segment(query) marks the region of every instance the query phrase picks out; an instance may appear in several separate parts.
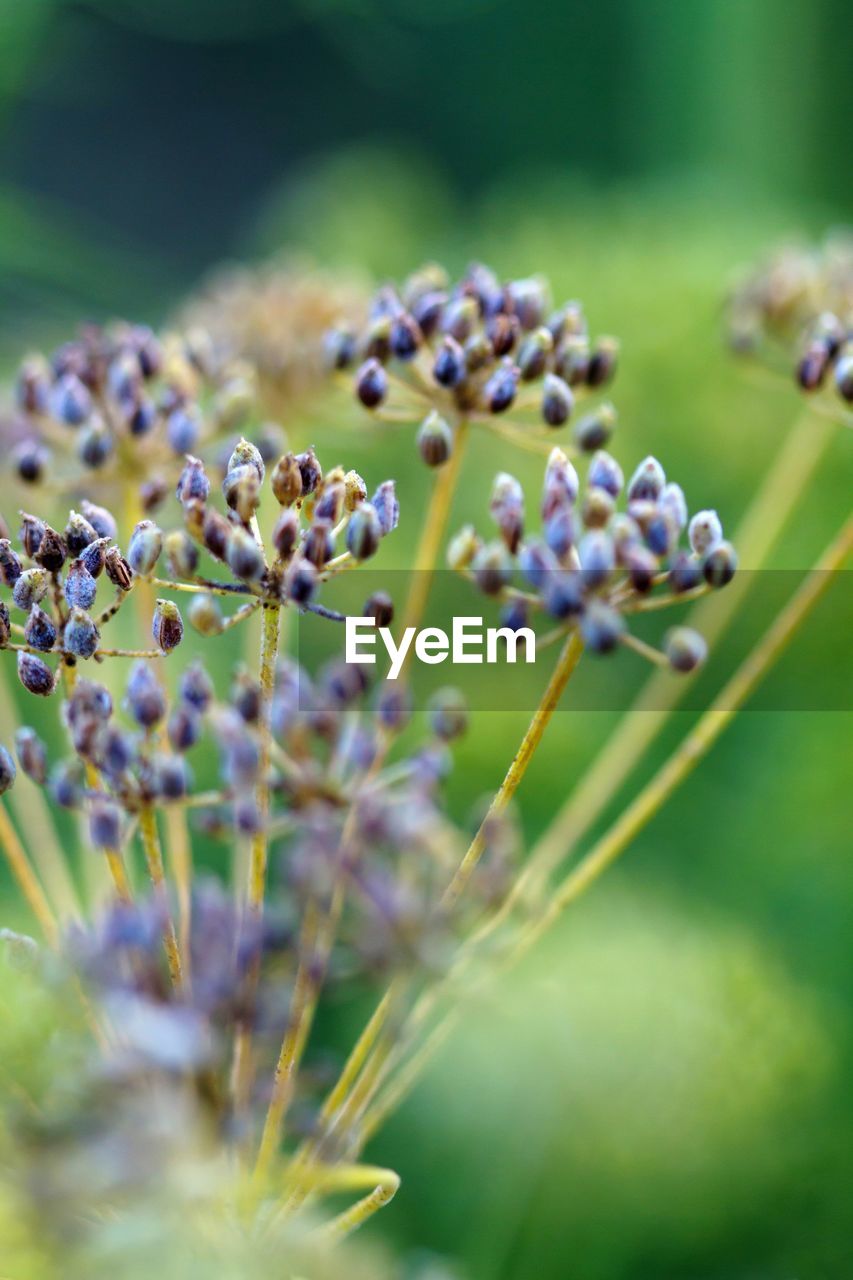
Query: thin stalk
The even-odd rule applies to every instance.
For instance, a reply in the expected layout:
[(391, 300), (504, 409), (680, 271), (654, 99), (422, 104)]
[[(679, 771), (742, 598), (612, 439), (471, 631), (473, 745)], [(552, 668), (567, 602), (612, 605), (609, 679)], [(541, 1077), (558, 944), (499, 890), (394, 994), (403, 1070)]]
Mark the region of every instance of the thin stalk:
[(133, 900), (132, 891), (121, 852), (116, 848), (107, 848), (104, 854), (118, 899), (125, 904), (130, 904)]
[(446, 890), (442, 900), (444, 907), (451, 907), (465, 889), (484, 852), (489, 828), (494, 819), (504, 811), (518, 788), (555, 710), (583, 652), (583, 644), (578, 631), (574, 629), (567, 637), (559, 658), (543, 695), (500, 787), (492, 801), (480, 827)]
[(165, 809), (169, 857), (175, 882), (178, 910), (179, 951), (183, 960), (184, 978), (188, 982), (190, 978), (191, 919), (193, 865), (192, 849), (188, 830), (186, 805), (170, 805)]
[(165, 877), (162, 853), (154, 808), (149, 805), (144, 805), (140, 813), (139, 830), (149, 876), (156, 895), (160, 898), (165, 915), (163, 927), (164, 945), (171, 978), (174, 987), (179, 990), (183, 983), (182, 965), (176, 932), (168, 902), (168, 895)]
[[(695, 679), (693, 674), (674, 677), (669, 673), (657, 672), (651, 675), (634, 702), (532, 850), (525, 868), (488, 928), (497, 928), (520, 902), (536, 900), (551, 873), (573, 851), (653, 743)], [(801, 494), (805, 491), (834, 435), (832, 424), (817, 419), (808, 411), (798, 417), (733, 538), (743, 565), (754, 571), (765, 564)], [(749, 589), (749, 573), (742, 571), (724, 591), (700, 602), (685, 620), (713, 646), (726, 631)]]
[(26, 900), (37, 920), (47, 941), (52, 948), (56, 948), (59, 940), (59, 926), (54, 912), (30, 863), (23, 846), (11, 821), (4, 804), (0, 801), (0, 843), (11, 870)]
[(355, 1164), (330, 1165), (314, 1164), (307, 1172), (309, 1187), (312, 1191), (330, 1193), (371, 1189), (368, 1195), (318, 1229), (318, 1233), (327, 1239), (335, 1241), (340, 1240), (362, 1225), (375, 1213), (389, 1203), (399, 1188), (401, 1180), (398, 1174), (392, 1170), (378, 1166)]

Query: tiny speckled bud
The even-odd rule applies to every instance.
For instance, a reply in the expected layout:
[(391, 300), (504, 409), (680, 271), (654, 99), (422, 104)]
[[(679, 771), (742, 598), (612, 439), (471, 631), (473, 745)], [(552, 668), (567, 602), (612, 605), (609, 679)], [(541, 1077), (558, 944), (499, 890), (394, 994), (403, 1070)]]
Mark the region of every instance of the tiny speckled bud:
[(691, 547), (697, 555), (705, 555), (722, 540), (723, 534), (722, 525), (716, 512), (712, 510), (705, 510), (696, 513), (689, 522), (688, 536)]
[(668, 518), (679, 533), (688, 525), (688, 511), (683, 491), (680, 485), (673, 483), (669, 483), (664, 486), (658, 501), (659, 508)]
[(689, 673), (705, 662), (707, 655), (707, 646), (703, 637), (693, 629), (681, 626), (676, 626), (667, 631), (664, 640), (664, 651), (672, 669), (681, 673)]
[(56, 628), (50, 616), (41, 609), (39, 605), (34, 604), (30, 612), (24, 630), (24, 639), (27, 644), (41, 651), (48, 652), (53, 648), (56, 640)]
[(176, 455), (190, 454), (197, 444), (201, 433), (201, 421), (197, 410), (192, 405), (183, 405), (175, 408), (168, 416), (166, 420), (166, 437), (171, 448)]
[(79, 557), (85, 548), (97, 540), (98, 533), (88, 519), (78, 512), (71, 511), (68, 522), (64, 531), (64, 537), (68, 553), (71, 557)]
[(97, 583), (79, 558), (71, 563), (64, 582), (64, 595), (69, 606), (76, 607), (86, 610), (91, 607), (95, 599), (97, 591)]
[(188, 666), (181, 676), (179, 687), (179, 694), (182, 699), (201, 712), (205, 712), (212, 702), (214, 695), (214, 688), (210, 677), (201, 662), (195, 661)]
[(652, 456), (647, 456), (638, 466), (630, 480), (627, 490), (627, 497), (629, 502), (640, 501), (647, 501), (656, 502), (660, 496), (666, 483), (665, 474), (659, 461)]
[(313, 514), (313, 519), (327, 521), (332, 525), (337, 524), (343, 514), (345, 499), (345, 487), (342, 479), (329, 484), (329, 476), (327, 476), (323, 486), (322, 491), (315, 503)]
[(247, 530), (241, 527), (231, 527), (226, 552), (226, 560), (235, 576), (245, 581), (259, 581), (265, 570), (264, 556), (253, 535)]
[(360, 474), (353, 470), (349, 470), (344, 477), (344, 510), (348, 512), (353, 511), (359, 504), (367, 499), (367, 486)]
[(98, 798), (92, 802), (89, 817), (89, 833), (92, 844), (97, 848), (106, 849), (115, 849), (119, 847), (121, 839), (121, 811), (115, 803), (109, 800)]
[(15, 747), (19, 762), (24, 773), (34, 782), (39, 785), (44, 785), (47, 777), (47, 756), (45, 744), (35, 731), (31, 727), (25, 726), (18, 729), (15, 736)]
[(577, 422), (573, 432), (574, 442), (582, 452), (594, 452), (603, 448), (609, 441), (615, 428), (617, 419), (616, 410), (610, 403), (600, 405), (593, 413), (585, 416)]
[(421, 457), (428, 466), (434, 467), (439, 466), (446, 462), (450, 456), (453, 448), (453, 432), (446, 420), (433, 410), (424, 420), (419, 427), (416, 440)]
[(702, 569), (700, 563), (684, 551), (680, 551), (674, 557), (669, 571), (668, 580), (674, 592), (680, 594), (694, 589), (702, 583)]
[(249, 523), (260, 505), (261, 496), (260, 483), (257, 471), (253, 466), (246, 464), (228, 470), (222, 484), (222, 492), (228, 506), (235, 511), (244, 523)]
[(143, 728), (151, 728), (164, 718), (166, 711), (166, 696), (155, 674), (144, 660), (139, 660), (132, 668), (127, 682), (125, 699), (128, 710), (135, 721)]
[(204, 512), (202, 531), (202, 539), (205, 547), (214, 558), (225, 561), (232, 528), (231, 524), (220, 512), (210, 509)]
[(392, 599), (386, 592), (379, 591), (372, 593), (365, 603), (362, 616), (375, 618), (377, 628), (389, 628), (394, 618), (394, 607)]
[(105, 569), (106, 575), (110, 582), (120, 590), (125, 591), (129, 590), (133, 581), (133, 576), (131, 567), (117, 546), (110, 546), (105, 554)]
[(271, 473), (271, 485), (276, 500), (283, 506), (289, 506), (302, 496), (302, 478), (298, 463), (293, 453), (287, 453), (278, 459)]
[(62, 538), (57, 531), (50, 526), (46, 525), (38, 549), (35, 553), (34, 558), (38, 564), (51, 573), (58, 573), (63, 567), (66, 557), (66, 548)]
[(371, 500), (371, 504), (376, 512), (379, 522), (381, 536), (385, 536), (394, 530), (399, 523), (400, 507), (396, 494), (395, 482), (391, 479), (381, 483), (377, 488)]
[(386, 397), (388, 389), (388, 380), (386, 372), (377, 359), (371, 357), (359, 369), (356, 379), (356, 396), (366, 409), (376, 409)]
[(153, 573), (162, 550), (162, 532), (152, 520), (143, 520), (136, 525), (129, 540), (127, 559), (134, 573), (140, 576), (146, 576)]
[(597, 654), (606, 654), (612, 652), (617, 646), (625, 630), (624, 620), (618, 611), (600, 600), (591, 600), (580, 621), (581, 634), (585, 647), (591, 652)]
[(447, 552), (447, 564), (453, 571), (462, 571), (469, 566), (479, 550), (482, 544), (473, 526), (467, 524), (451, 539)]
[(223, 626), (223, 617), (218, 604), (212, 596), (205, 594), (196, 594), (190, 602), (187, 611), (189, 623), (199, 634), (209, 637), (220, 633)]
[(107, 509), (83, 500), (81, 504), (81, 512), (95, 530), (99, 537), (115, 540), (118, 535), (117, 525), (115, 519)]
[(469, 722), (468, 706), (463, 696), (458, 690), (451, 688), (441, 688), (430, 698), (428, 709), (429, 722), (435, 735), (447, 743), (463, 735), (467, 730)]
[(549, 426), (557, 428), (561, 426), (568, 420), (573, 408), (574, 400), (571, 390), (566, 382), (556, 374), (547, 374), (544, 380), (541, 407), (542, 418)]
[(31, 558), (35, 556), (43, 540), (46, 529), (45, 522), (35, 516), (25, 512), (21, 512), (21, 526), (19, 532), (19, 540), (24, 553)]
[(524, 501), (522, 487), (516, 478), (503, 472), (498, 474), (494, 482), (490, 502), (490, 512), (510, 553), (515, 554), (523, 534), (524, 524)]
[(210, 483), (203, 462), (198, 458), (188, 454), (176, 487), (176, 496), (182, 504), (193, 500), (206, 501), (210, 491)]
[(48, 696), (53, 693), (55, 682), (54, 673), (40, 657), (29, 653), (19, 651), (17, 655), (17, 665), (18, 675), (22, 685), (31, 693), (40, 696)]
[(55, 384), (51, 394), (51, 409), (54, 417), (70, 426), (80, 426), (88, 417), (92, 407), (91, 396), (87, 388), (77, 376), (71, 373), (65, 373)]
[(163, 599), (157, 599), (152, 622), (152, 635), (156, 645), (165, 653), (170, 652), (179, 645), (183, 637), (183, 622), (179, 609), (174, 602)]
[(541, 590), (546, 584), (550, 575), (558, 571), (559, 565), (555, 554), (548, 546), (538, 541), (534, 541), (524, 544), (520, 549), (519, 556), (519, 568), (526, 581), (537, 590)]
[(262, 456), (258, 448), (251, 441), (241, 437), (230, 456), (226, 470), (231, 471), (239, 467), (248, 466), (252, 467), (256, 472), (259, 482), (263, 483), (265, 476), (265, 467)]
[(497, 594), (511, 581), (513, 565), (504, 544), (495, 542), (481, 547), (474, 556), (470, 567), (479, 589), (489, 596)]
[(199, 552), (197, 547), (185, 531), (181, 530), (174, 530), (166, 535), (164, 542), (164, 548), (169, 572), (173, 579), (180, 580), (191, 579), (196, 573), (199, 562)]
[(622, 470), (617, 461), (607, 452), (599, 450), (593, 456), (590, 462), (588, 473), (588, 484), (592, 487), (603, 489), (615, 499), (621, 493), (624, 483), (624, 478)]
[(506, 361), (490, 376), (483, 389), (483, 396), (487, 407), (490, 412), (496, 414), (506, 411), (513, 403), (516, 395), (518, 383), (518, 374), (511, 361)]
[(346, 531), (346, 546), (355, 559), (361, 561), (368, 559), (376, 553), (383, 533), (378, 513), (370, 503), (363, 503), (352, 513)]
[(334, 542), (331, 523), (327, 520), (315, 519), (307, 531), (302, 546), (302, 555), (320, 569), (334, 556)]
[(273, 529), (271, 538), (272, 544), (278, 557), (282, 560), (289, 560), (298, 542), (300, 525), (298, 516), (295, 510), (287, 509), (282, 512)]
[(13, 588), (13, 599), (16, 606), (24, 612), (29, 612), (32, 606), (45, 598), (49, 585), (49, 578), (46, 572), (37, 566), (22, 572), (15, 582)]
[(583, 585), (581, 575), (578, 571), (566, 571), (548, 575), (545, 586), (544, 603), (548, 614), (558, 620), (563, 620), (580, 616), (584, 612)]
[(90, 658), (97, 649), (100, 637), (97, 627), (89, 615), (81, 609), (72, 608), (68, 616), (63, 633), (63, 646), (69, 652), (80, 658)]
[(0, 600), (0, 648), (6, 647), (9, 643), (11, 632), (11, 622), (8, 608), (4, 602)]
[(4, 746), (0, 745), (0, 794), (3, 794), (11, 789), (14, 784), (16, 778), (17, 772), (15, 763), (10, 753)]
[(737, 567), (737, 556), (733, 546), (728, 541), (721, 541), (707, 554), (702, 567), (706, 582), (714, 588), (720, 588), (728, 584), (734, 577)]
[(20, 559), (12, 547), (8, 538), (2, 538), (0, 542), (0, 578), (6, 586), (13, 587), (22, 574), (22, 567)]
[(464, 380), (466, 373), (466, 363), (463, 351), (459, 343), (449, 335), (444, 337), (443, 341), (436, 354), (433, 366), (433, 376), (438, 384), (447, 388), (453, 388), (457, 386)]

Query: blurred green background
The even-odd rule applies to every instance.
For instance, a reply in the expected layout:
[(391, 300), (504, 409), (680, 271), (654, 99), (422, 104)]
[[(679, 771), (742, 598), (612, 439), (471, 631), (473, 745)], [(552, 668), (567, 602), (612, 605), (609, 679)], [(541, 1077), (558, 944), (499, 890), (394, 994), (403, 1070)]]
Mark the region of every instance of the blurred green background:
[[(716, 506), (731, 529), (800, 408), (793, 388), (759, 385), (724, 350), (720, 304), (734, 270), (791, 233), (815, 234), (852, 216), (853, 10), (847, 0), (468, 0), (242, 0), (0, 0), (0, 350), (6, 370), (30, 343), (50, 344), (82, 317), (168, 317), (207, 271), (225, 259), (254, 260), (284, 245), (306, 250), (318, 263), (396, 275), (433, 256), (457, 270), (475, 255), (505, 274), (548, 273), (557, 295), (583, 298), (593, 331), (618, 334), (624, 354), (612, 395), (620, 411), (619, 455), (629, 469), (651, 448), (696, 504)], [(850, 827), (851, 714), (763, 710), (744, 713), (704, 765), (521, 975), (471, 1014), (417, 1094), (375, 1143), (372, 1155), (401, 1171), (404, 1191), (370, 1230), (391, 1240), (404, 1258), (435, 1252), (474, 1280), (841, 1280), (853, 1273), (849, 1202), (853, 1186), (849, 937), (853, 936)], [(373, 433), (345, 399), (330, 404), (322, 446), (372, 479), (398, 475), (405, 520), (387, 563), (405, 565), (427, 492), (410, 433)], [(520, 798), (524, 832), (534, 838), (617, 719), (610, 712), (559, 715)], [(839, 432), (816, 482), (803, 497), (773, 563), (806, 568), (849, 509), (852, 443)], [(523, 725), (518, 714), (479, 713), (448, 790), (460, 818), (498, 781)], [(829, 651), (842, 705), (850, 706), (849, 627), (838, 637), (842, 603), (836, 592), (775, 677), (779, 693), (811, 670), (825, 682)], [(505, 466), (535, 487), (540, 463), (480, 438), (468, 462), (455, 516), (486, 524), (486, 476)], [(689, 720), (680, 714), (637, 778), (646, 777)], [(328, 1030), (343, 1041), (357, 1023), (350, 1009)], [(641, 680), (645, 669), (628, 653), (620, 661)]]

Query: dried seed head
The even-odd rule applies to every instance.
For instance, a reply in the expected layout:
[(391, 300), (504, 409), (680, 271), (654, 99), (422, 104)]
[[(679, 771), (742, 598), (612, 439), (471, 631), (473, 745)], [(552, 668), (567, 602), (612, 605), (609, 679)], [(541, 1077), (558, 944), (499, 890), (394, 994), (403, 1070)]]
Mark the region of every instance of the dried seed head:
[(302, 496), (302, 478), (298, 463), (293, 453), (288, 453), (279, 458), (271, 473), (271, 485), (277, 501), (283, 506), (289, 506)]
[(256, 445), (242, 437), (232, 452), (227, 465), (227, 471), (231, 471), (244, 466), (251, 466), (256, 473), (259, 483), (263, 483), (265, 476), (265, 465), (261, 454)]
[(33, 558), (40, 565), (50, 573), (58, 573), (62, 568), (66, 558), (66, 547), (60, 534), (49, 525), (45, 525), (43, 535)]
[(12, 547), (8, 538), (1, 538), (0, 543), (0, 578), (7, 587), (14, 587), (23, 570), (20, 559)]
[(225, 561), (232, 529), (231, 524), (221, 513), (211, 509), (204, 510), (202, 529), (202, 539), (205, 547), (214, 558)]
[(106, 551), (104, 561), (106, 575), (110, 582), (121, 591), (128, 591), (132, 585), (133, 575), (130, 565), (117, 546), (110, 546)]
[(427, 465), (433, 467), (439, 466), (446, 462), (450, 456), (453, 448), (453, 431), (446, 421), (434, 409), (424, 420), (419, 427), (416, 439), (417, 445), (422, 458)]
[(302, 484), (302, 495), (306, 496), (315, 492), (321, 484), (323, 479), (323, 472), (313, 448), (309, 448), (297, 456), (296, 461), (299, 467)]
[(152, 623), (152, 635), (156, 645), (164, 652), (169, 653), (179, 645), (183, 637), (183, 621), (178, 607), (174, 602), (157, 598)]
[(299, 539), (300, 528), (298, 515), (294, 509), (287, 509), (282, 512), (273, 529), (271, 538), (272, 544), (279, 559), (285, 561), (291, 557)]

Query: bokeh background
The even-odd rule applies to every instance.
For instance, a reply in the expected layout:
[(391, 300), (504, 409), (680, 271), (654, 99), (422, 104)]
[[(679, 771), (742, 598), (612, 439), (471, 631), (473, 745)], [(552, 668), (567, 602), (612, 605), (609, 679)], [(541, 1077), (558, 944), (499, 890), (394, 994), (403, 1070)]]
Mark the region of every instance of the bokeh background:
[[(437, 257), (456, 270), (476, 255), (506, 274), (548, 273), (557, 296), (582, 297), (594, 331), (618, 334), (624, 353), (613, 395), (620, 411), (620, 453), (629, 467), (653, 448), (694, 501), (715, 506), (731, 528), (801, 406), (792, 387), (759, 383), (725, 351), (721, 302), (735, 270), (789, 234), (819, 235), (852, 216), (853, 11), (847, 0), (326, 0), (0, 0), (0, 359), (7, 375), (24, 348), (57, 340), (82, 317), (163, 320), (218, 264), (296, 250), (321, 265), (382, 278)], [(776, 693), (742, 716), (698, 772), (522, 973), (472, 1012), (413, 1099), (375, 1143), (373, 1155), (402, 1172), (404, 1191), (371, 1228), (408, 1260), (435, 1255), (435, 1273), (490, 1280), (841, 1280), (853, 1273), (849, 1207), (853, 1172), (849, 937), (853, 936), (849, 785), (851, 729), (850, 701), (850, 587), (829, 598), (776, 677)], [(409, 433), (376, 434), (345, 399), (327, 405), (322, 438), (366, 474), (397, 474), (405, 510), (395, 564), (406, 564), (427, 492)], [(524, 833), (534, 838), (615, 721), (615, 712), (565, 711), (526, 781), (520, 809)], [(808, 566), (850, 506), (850, 433), (839, 432), (816, 482), (803, 497), (774, 563), (791, 570)], [(461, 819), (499, 779), (523, 723), (517, 713), (479, 712), (448, 793)], [(484, 476), (505, 465), (535, 485), (539, 463), (478, 443), (467, 466), (455, 518), (486, 519)], [(325, 1032), (345, 1043), (359, 1010), (328, 1013)], [(684, 712), (637, 775), (624, 799), (686, 727)], [(814, 711), (778, 709), (813, 676)], [(643, 667), (625, 654), (622, 679), (642, 679)]]

